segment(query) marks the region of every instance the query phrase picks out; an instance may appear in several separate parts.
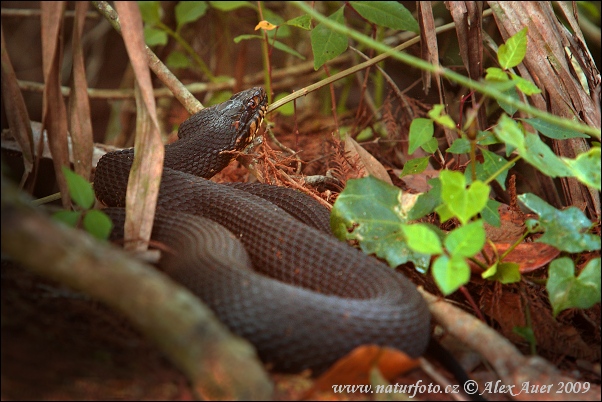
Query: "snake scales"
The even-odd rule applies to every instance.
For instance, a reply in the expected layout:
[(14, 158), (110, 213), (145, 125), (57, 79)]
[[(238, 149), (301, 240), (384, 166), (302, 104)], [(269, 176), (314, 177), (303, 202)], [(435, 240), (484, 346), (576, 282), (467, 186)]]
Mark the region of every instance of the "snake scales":
[[(240, 149), (251, 141), (262, 121), (266, 108), (266, 96), (263, 88), (253, 88), (234, 95), (229, 101), (205, 109), (186, 120), (179, 128), (179, 140), (166, 146), (164, 168), (152, 238), (166, 243), (175, 253), (165, 253), (159, 264), (168, 274), (198, 295), (232, 331), (253, 343), (263, 361), (279, 371), (298, 371), (309, 368), (318, 373), (360, 344), (373, 344), (395, 347), (416, 358), (426, 350), (430, 335), (430, 316), (426, 304), (415, 288), (404, 276), (328, 234), (328, 211), (309, 197), (293, 190), (264, 185), (223, 185), (206, 180), (230, 162), (233, 156), (229, 150)], [(133, 153), (131, 149), (106, 154), (97, 165), (94, 188), (98, 199), (108, 206), (123, 207)], [(114, 221), (123, 222), (123, 210), (107, 208)]]

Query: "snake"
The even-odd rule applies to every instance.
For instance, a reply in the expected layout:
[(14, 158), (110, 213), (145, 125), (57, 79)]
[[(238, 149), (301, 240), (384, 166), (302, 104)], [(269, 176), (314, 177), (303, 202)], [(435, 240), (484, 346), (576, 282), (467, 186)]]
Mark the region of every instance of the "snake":
[[(158, 264), (170, 277), (190, 290), (213, 310), (216, 316), (234, 333), (250, 341), (267, 367), (280, 372), (300, 372), (307, 369), (319, 374), (359, 346), (367, 344), (395, 348), (414, 358), (424, 354), (430, 339), (430, 314), (426, 303), (414, 285), (402, 274), (377, 259), (334, 237), (329, 229), (329, 210), (309, 196), (294, 189), (259, 183), (217, 183), (209, 179), (232, 161), (236, 153), (255, 140), (267, 110), (267, 95), (262, 87), (254, 87), (235, 94), (227, 101), (204, 109), (188, 118), (179, 127), (178, 140), (165, 146), (165, 158), (151, 239), (165, 244), (170, 252), (164, 252)], [(95, 195), (115, 222), (114, 236), (123, 236), (124, 205), (129, 174), (134, 158), (134, 149), (126, 149), (105, 154), (97, 164), (94, 182)]]

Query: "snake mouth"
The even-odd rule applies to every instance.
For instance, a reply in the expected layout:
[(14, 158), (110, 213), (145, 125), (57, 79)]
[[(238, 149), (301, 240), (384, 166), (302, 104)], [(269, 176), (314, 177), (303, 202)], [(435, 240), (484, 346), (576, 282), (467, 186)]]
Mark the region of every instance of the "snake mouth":
[(236, 149), (241, 150), (248, 146), (255, 138), (263, 121), (267, 108), (267, 95), (264, 89), (260, 87), (255, 87), (240, 93), (239, 95), (242, 102), (241, 112), (238, 119), (235, 123), (237, 130), (235, 145)]

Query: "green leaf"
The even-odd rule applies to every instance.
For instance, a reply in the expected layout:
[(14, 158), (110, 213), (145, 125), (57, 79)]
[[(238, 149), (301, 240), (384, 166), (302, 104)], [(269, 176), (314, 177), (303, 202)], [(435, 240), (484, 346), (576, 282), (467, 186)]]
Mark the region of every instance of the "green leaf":
[(421, 158), (417, 158), (410, 160), (405, 163), (402, 171), (399, 177), (403, 177), (409, 175), (418, 174), (422, 172), (426, 169), (428, 165), (429, 157), (423, 157)]
[(503, 70), (507, 70), (516, 66), (522, 62), (526, 54), (527, 46), (527, 27), (525, 27), (507, 40), (505, 44), (500, 45), (498, 52), (498, 60)]
[(342, 240), (357, 240), (362, 250), (368, 254), (375, 254), (379, 257), (385, 259), (392, 268), (409, 261), (413, 262), (418, 269), (427, 270), (431, 258), (426, 255), (414, 252), (407, 244), (401, 225), (408, 222), (407, 209), (402, 205), (400, 189), (370, 176), (361, 179), (348, 180), (346, 187), (336, 200), (331, 213), (331, 228), (336, 237)]
[(142, 18), (145, 24), (151, 25), (155, 24), (161, 20), (161, 9), (159, 1), (138, 1), (138, 5), (141, 13)]
[(481, 211), (485, 206), (487, 202), (490, 190), (489, 186), (480, 181), (476, 181), (466, 190), (466, 180), (462, 173), (445, 170), (440, 173), (440, 178), (442, 186), (441, 198), (451, 213), (459, 219), (462, 224), (466, 224), (470, 219)]
[(98, 239), (102, 240), (106, 240), (109, 236), (112, 230), (113, 224), (110, 218), (103, 212), (99, 210), (90, 210), (85, 213), (83, 221), (83, 226), (86, 231)]
[(145, 42), (147, 46), (151, 47), (159, 45), (164, 45), (167, 43), (168, 39), (167, 33), (162, 30), (156, 28), (148, 27), (144, 27), (143, 31), (144, 33)]
[[(510, 116), (514, 115), (518, 109), (514, 106), (506, 103), (502, 101), (498, 100), (497, 102), (500, 107)], [(520, 100), (520, 97), (517, 90), (515, 86), (512, 86), (512, 87), (501, 92), (504, 94), (511, 97), (516, 100)]]
[(546, 287), (553, 310), (554, 316), (566, 309), (571, 308), (579, 308), (583, 309), (588, 308), (601, 301), (601, 262), (600, 258), (591, 259), (578, 277), (574, 277), (574, 265), (571, 259), (565, 257), (553, 261), (550, 265), (549, 272), (549, 276)]
[(466, 261), (461, 256), (454, 256), (450, 258), (446, 255), (442, 255), (433, 263), (432, 270), (433, 277), (437, 285), (444, 295), (446, 296), (456, 291), (460, 287), (467, 283), (470, 279), (470, 269)]
[(468, 139), (464, 138), (457, 138), (447, 150), (446, 152), (456, 154), (461, 154), (468, 153), (470, 150), (470, 142)]
[(52, 218), (67, 225), (71, 227), (76, 227), (82, 213), (81, 211), (74, 211), (62, 210), (55, 212), (52, 216)]
[(506, 72), (499, 68), (495, 67), (490, 67), (486, 69), (486, 75), (485, 80), (489, 81), (493, 81), (504, 82), (509, 80), (508, 74)]
[[(312, 31), (310, 35), (314, 60), (314, 68), (315, 70), (319, 69), (322, 65), (343, 53), (347, 48), (348, 44), (348, 40), (346, 36), (335, 31), (320, 23)], [(329, 17), (328, 18), (340, 24), (344, 24), (344, 6), (343, 6)]]
[(311, 18), (312, 17), (307, 14), (305, 14), (298, 17), (291, 19), (286, 22), (286, 24), (306, 30), (311, 30)]
[[(507, 162), (507, 160), (496, 154), (485, 149), (480, 149), (484, 159), (483, 163), (477, 163), (476, 170), (477, 179), (484, 181), (488, 180), (495, 173), (499, 171)], [(502, 172), (497, 175), (496, 180), (504, 190), (506, 189), (505, 182), (509, 169), (513, 167), (514, 163), (507, 166)]]
[(519, 282), (521, 278), (520, 271), (520, 266), (515, 263), (511, 263), (495, 262), (489, 269), (482, 273), (482, 278), (490, 280), (497, 281), (503, 284), (514, 283)]
[(583, 183), (596, 189), (599, 191), (601, 190), (601, 152), (600, 147), (595, 147), (586, 152), (579, 154), (576, 159), (571, 159), (562, 157), (561, 159), (566, 163), (571, 171), (573, 176)]
[(175, 14), (177, 25), (177, 31), (179, 31), (183, 25), (197, 20), (205, 14), (208, 7), (207, 3), (204, 1), (180, 1), (175, 7)]
[(545, 121), (539, 118), (529, 118), (525, 119), (520, 119), (526, 122), (533, 127), (533, 128), (546, 137), (555, 139), (562, 140), (570, 138), (589, 138), (589, 136), (585, 134), (579, 132), (566, 129)]
[(529, 96), (541, 93), (541, 90), (533, 83), (521, 77), (511, 73), (511, 76), (516, 85), (517, 88), (526, 95)]
[(410, 12), (401, 4), (397, 2), (387, 1), (351, 1), (350, 4), (360, 15), (372, 23), (392, 29), (410, 31), (419, 33), (419, 25)]
[(409, 147), (408, 152), (411, 156), (420, 146), (424, 144), (432, 138), (433, 138), (434, 130), (433, 122), (431, 120), (423, 118), (417, 118), (412, 121), (410, 126), (409, 133)]
[(238, 43), (243, 40), (247, 40), (256, 39), (263, 40), (263, 37), (259, 35), (251, 34), (243, 34), (238, 36), (233, 39), (234, 43)]
[(95, 197), (93, 189), (90, 183), (80, 176), (69, 169), (63, 166), (62, 171), (65, 176), (69, 190), (71, 199), (79, 206), (84, 209), (90, 209), (94, 205)]
[(243, 7), (255, 9), (256, 7), (247, 1), (209, 1), (209, 3), (212, 7), (221, 11), (227, 12), (235, 10), (239, 8), (243, 8)]
[(501, 203), (492, 199), (489, 199), (485, 208), (481, 211), (481, 215), (484, 221), (490, 225), (496, 227), (501, 227), (501, 220), (498, 209)]
[(438, 234), (429, 225), (418, 223), (411, 225), (400, 225), (406, 237), (408, 245), (410, 248), (419, 253), (431, 255), (444, 253)]
[(443, 114), (444, 110), (444, 105), (440, 104), (436, 104), (438, 105), (433, 105), (432, 109), (427, 113), (428, 117), (437, 123), (441, 125), (450, 129), (455, 129), (456, 127), (455, 123), (449, 115)]
[(600, 250), (600, 237), (592, 234), (588, 232), (593, 225), (581, 210), (575, 207), (570, 207), (564, 210), (560, 210), (556, 209), (537, 196), (527, 193), (518, 196), (518, 199), (527, 207), (539, 215), (539, 224), (542, 230), (544, 230), (544, 235), (535, 241), (551, 245), (563, 251), (571, 253), (576, 253), (584, 251)]
[(413, 208), (410, 210), (409, 217), (410, 220), (416, 220), (434, 211), (436, 207), (441, 204), (441, 183), (439, 178), (434, 178), (430, 180), (427, 183), (433, 187), (427, 192), (420, 195), (417, 200)]
[(182, 68), (186, 68), (190, 67), (191, 63), (189, 58), (183, 53), (174, 49), (169, 55), (166, 60), (166, 64), (173, 69)]
[(542, 142), (538, 135), (530, 133), (524, 133), (515, 121), (503, 114), (499, 120), (497, 125), (494, 129), (495, 134), (505, 143), (513, 146), (521, 157), (528, 163), (532, 165), (545, 174), (553, 178), (571, 176), (571, 171), (566, 164), (558, 157), (554, 153), (546, 144)]
[(437, 151), (438, 147), (438, 142), (436, 138), (432, 137), (427, 141), (423, 144), (422, 143), (421, 147), (426, 153), (433, 154)]
[(302, 60), (303, 60), (307, 59), (301, 54), (287, 45), (280, 41), (276, 40), (269, 40), (270, 44), (273, 44), (276, 49), (283, 51), (296, 57)]
[(477, 220), (455, 229), (447, 235), (444, 241), (444, 244), (446, 248), (452, 256), (471, 257), (478, 253), (483, 247), (485, 243), (486, 234), (481, 220)]

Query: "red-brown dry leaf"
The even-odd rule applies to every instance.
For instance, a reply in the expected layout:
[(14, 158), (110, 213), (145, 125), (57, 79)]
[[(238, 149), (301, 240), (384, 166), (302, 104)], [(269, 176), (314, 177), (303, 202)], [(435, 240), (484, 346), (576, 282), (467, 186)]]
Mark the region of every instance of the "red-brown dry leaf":
[[(521, 243), (512, 250), (503, 260), (503, 262), (509, 262), (518, 263), (521, 274), (527, 273), (533, 271), (546, 265), (558, 256), (560, 251), (552, 246), (542, 243)], [(510, 243), (495, 243), (498, 256), (502, 254), (513, 245)], [(490, 261), (495, 260), (495, 254), (489, 244), (485, 244), (484, 250)], [(482, 269), (475, 264), (470, 262), (472, 273), (481, 273)], [(480, 252), (475, 258), (485, 264), (485, 260)]]
[(521, 237), (525, 230), (524, 221), (524, 216), (514, 211), (506, 204), (503, 204), (498, 207), (498, 214), (499, 212), (501, 222), (500, 227), (495, 227), (485, 223), (485, 229), (487, 238), (496, 243), (513, 243)]
[(385, 379), (390, 380), (418, 366), (420, 362), (416, 359), (411, 359), (404, 353), (395, 349), (373, 345), (363, 345), (356, 348), (347, 355), (340, 359), (326, 372), (317, 379), (314, 384), (305, 397), (308, 398), (314, 393), (328, 390), (332, 390), (332, 385), (339, 384), (359, 385), (364, 384), (370, 384), (370, 371), (376, 365)]

